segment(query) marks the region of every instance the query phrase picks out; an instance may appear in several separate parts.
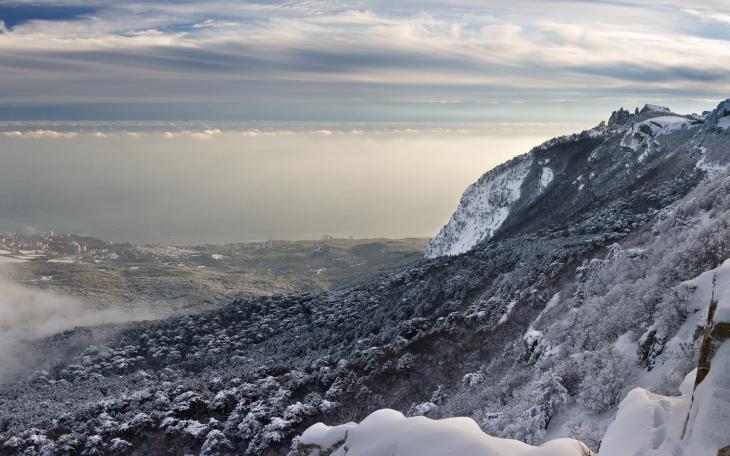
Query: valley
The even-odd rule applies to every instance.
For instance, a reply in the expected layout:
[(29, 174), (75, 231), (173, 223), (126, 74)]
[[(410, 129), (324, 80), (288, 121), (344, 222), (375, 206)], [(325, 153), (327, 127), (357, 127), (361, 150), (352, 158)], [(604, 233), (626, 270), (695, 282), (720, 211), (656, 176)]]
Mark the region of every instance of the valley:
[(117, 307), (150, 311), (159, 317), (214, 309), (227, 301), (242, 297), (319, 292), (351, 286), (422, 260), (422, 252), (428, 240), (416, 238), (396, 240), (384, 239), (338, 239), (330, 237), (317, 241), (266, 241), (204, 246), (139, 245), (104, 241), (89, 237), (48, 232), (36, 235), (25, 235), (14, 233), (0, 233), (0, 264), (18, 284), (80, 298), (97, 308)]

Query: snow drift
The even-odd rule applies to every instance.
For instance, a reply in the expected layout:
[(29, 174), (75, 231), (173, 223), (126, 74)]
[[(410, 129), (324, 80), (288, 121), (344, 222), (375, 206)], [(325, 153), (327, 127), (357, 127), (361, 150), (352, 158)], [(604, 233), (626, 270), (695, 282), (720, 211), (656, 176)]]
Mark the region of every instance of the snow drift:
[[(711, 288), (707, 307), (701, 312), (707, 316), (705, 335), (701, 352), (709, 353), (711, 361), (705, 365), (701, 356), (699, 369), (706, 369), (706, 376), (699, 375), (697, 369), (689, 373), (680, 387), (680, 396), (670, 397), (652, 393), (644, 388), (637, 388), (631, 391), (621, 403), (615, 420), (609, 428), (602, 443), (600, 456), (716, 456), (720, 449), (730, 447), (730, 366), (730, 335), (727, 331), (730, 320), (730, 259), (719, 267), (702, 275), (695, 280), (698, 295), (708, 295), (702, 288)], [(712, 281), (702, 280), (712, 277)]]
[(300, 438), (298, 450), (301, 456), (381, 456), (385, 455), (394, 456), (584, 456), (589, 453), (584, 444), (572, 439), (557, 439), (536, 447), (515, 440), (496, 438), (482, 432), (476, 422), (468, 418), (453, 418), (434, 420), (420, 416), (407, 418), (398, 411), (383, 409), (372, 413), (359, 424), (349, 423), (333, 427), (318, 423), (309, 428)]

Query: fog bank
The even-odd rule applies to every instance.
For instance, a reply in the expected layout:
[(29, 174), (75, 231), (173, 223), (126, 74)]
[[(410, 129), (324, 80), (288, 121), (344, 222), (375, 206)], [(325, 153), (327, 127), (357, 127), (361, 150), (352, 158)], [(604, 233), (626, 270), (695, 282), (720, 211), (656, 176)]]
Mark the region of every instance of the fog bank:
[(20, 371), (29, 368), (38, 368), (34, 363), (36, 357), (28, 342), (80, 326), (92, 326), (108, 323), (116, 323), (150, 318), (146, 313), (125, 310), (106, 309), (102, 310), (96, 309), (79, 299), (63, 296), (47, 291), (28, 288), (19, 284), (10, 278), (6, 271), (0, 269), (0, 383), (9, 380)]

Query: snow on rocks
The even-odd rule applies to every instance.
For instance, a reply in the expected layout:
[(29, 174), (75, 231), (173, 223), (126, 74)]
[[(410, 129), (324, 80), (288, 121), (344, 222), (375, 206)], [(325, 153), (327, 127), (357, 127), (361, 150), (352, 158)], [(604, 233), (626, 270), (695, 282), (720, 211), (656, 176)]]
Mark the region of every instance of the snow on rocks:
[(541, 168), (540, 185), (540, 189), (543, 190), (547, 188), (547, 187), (552, 181), (554, 177), (554, 174), (550, 167), (545, 166)]
[(713, 368), (703, 382), (699, 384), (693, 394), (691, 388), (696, 371), (690, 372), (681, 387), (682, 396), (671, 397), (654, 394), (643, 388), (637, 388), (631, 391), (621, 403), (615, 421), (610, 425), (601, 445), (600, 456), (716, 456), (719, 449), (730, 445), (730, 416), (727, 411), (730, 407), (730, 342), (724, 342), (713, 359)]
[(726, 260), (720, 267), (716, 269), (714, 276), (714, 297), (717, 302), (713, 317), (714, 324), (725, 323), (730, 323), (730, 260)]
[(654, 112), (671, 112), (671, 110), (667, 107), (654, 104), (645, 104), (645, 105), (641, 110), (639, 113)]
[(643, 388), (634, 388), (621, 403), (615, 419), (609, 428), (602, 442), (600, 456), (716, 456), (719, 449), (730, 445), (730, 412), (730, 334), (727, 330), (730, 319), (730, 260), (726, 260), (720, 267), (702, 274), (690, 282), (695, 288), (695, 300), (702, 300), (706, 306), (699, 315), (707, 316), (706, 335), (700, 353), (700, 367), (688, 373), (679, 388), (681, 396), (671, 397), (654, 394)]
[(543, 332), (536, 330), (530, 327), (523, 337), (524, 350), (523, 359), (529, 364), (534, 364), (549, 348), (547, 341)]
[(506, 219), (510, 212), (510, 206), (520, 198), (522, 183), (530, 170), (533, 160), (532, 155), (526, 155), (505, 164), (485, 174), (475, 183), (469, 186), (463, 195), (458, 207), (449, 221), (428, 245), (425, 252), (427, 259), (446, 255), (451, 256), (466, 252), (483, 240), (490, 238)]
[(359, 424), (350, 423), (332, 427), (317, 423), (306, 430), (299, 441), (298, 451), (301, 456), (343, 456), (347, 454), (362, 456), (464, 456), (583, 456), (590, 453), (582, 443), (572, 439), (558, 439), (536, 447), (516, 440), (496, 438), (482, 432), (477, 423), (468, 418), (453, 418), (434, 420), (421, 416), (408, 418), (395, 410), (383, 409), (371, 414)]
[[(689, 404), (689, 397), (670, 397), (654, 394), (643, 388), (634, 388), (621, 403), (615, 420), (610, 426), (601, 444), (600, 456), (612, 456), (647, 455), (677, 454), (669, 452), (670, 447), (675, 450), (681, 437), (684, 418)], [(664, 447), (660, 453), (660, 447)]]
[(639, 123), (635, 126), (645, 126), (649, 128), (654, 135), (665, 134), (684, 128), (692, 124), (692, 120), (684, 117), (674, 116), (658, 116)]
[(299, 440), (299, 451), (300, 455), (316, 456), (328, 454), (341, 446), (346, 442), (348, 431), (356, 427), (356, 423), (350, 422), (342, 425), (331, 427), (319, 422), (308, 428), (302, 435)]
[(714, 127), (721, 131), (727, 130), (730, 126), (730, 98), (718, 104), (717, 108), (709, 113), (705, 118), (706, 124), (710, 127)]
[(658, 147), (658, 142), (654, 139), (664, 134), (665, 135), (684, 128), (688, 128), (693, 125), (692, 120), (688, 118), (674, 115), (653, 117), (637, 123), (628, 128), (621, 141), (621, 146), (630, 149), (635, 152), (640, 153), (637, 159), (640, 163), (646, 160)]
[(728, 169), (728, 164), (723, 164), (707, 161), (706, 157), (702, 157), (696, 164), (695, 167), (711, 174), (722, 173), (726, 172)]

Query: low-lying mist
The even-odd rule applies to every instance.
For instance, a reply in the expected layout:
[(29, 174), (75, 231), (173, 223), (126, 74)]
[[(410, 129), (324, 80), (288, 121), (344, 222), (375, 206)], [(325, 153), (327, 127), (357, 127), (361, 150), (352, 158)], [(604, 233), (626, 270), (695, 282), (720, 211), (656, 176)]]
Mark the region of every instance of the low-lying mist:
[(7, 381), (26, 369), (35, 369), (39, 367), (36, 363), (40, 354), (34, 352), (32, 341), (80, 326), (94, 326), (109, 323), (118, 323), (152, 318), (148, 314), (138, 311), (107, 309), (95, 309), (89, 304), (77, 298), (64, 296), (48, 291), (29, 288), (19, 284), (11, 278), (7, 271), (0, 269), (0, 383)]

